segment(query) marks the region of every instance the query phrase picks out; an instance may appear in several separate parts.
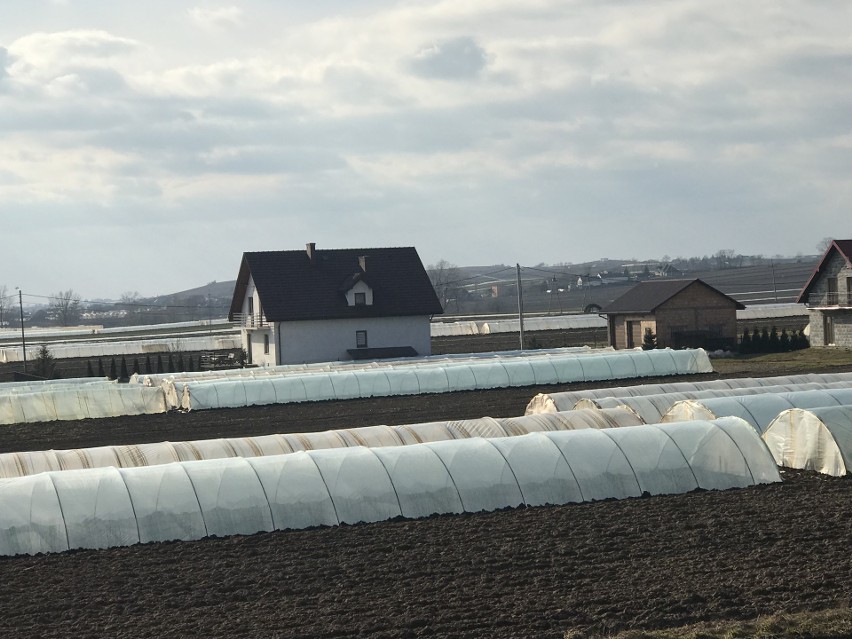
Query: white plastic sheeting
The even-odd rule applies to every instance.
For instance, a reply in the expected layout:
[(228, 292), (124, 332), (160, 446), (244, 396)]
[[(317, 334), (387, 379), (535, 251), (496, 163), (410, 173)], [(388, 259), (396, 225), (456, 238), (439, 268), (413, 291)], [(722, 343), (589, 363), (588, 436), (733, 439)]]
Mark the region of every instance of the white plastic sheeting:
[(584, 346), (528, 351), (509, 351), (437, 355), (362, 361), (354, 360), (280, 365), (274, 366), (158, 374), (135, 374), (131, 376), (130, 383), (139, 383), (150, 386), (161, 384), (166, 381), (177, 382), (240, 378), (273, 377), (294, 374), (307, 374), (344, 371), (409, 368), (414, 367), (484, 363), (495, 361), (522, 359), (546, 359), (568, 355), (594, 355), (614, 352), (612, 348), (594, 349)]
[[(518, 332), (520, 327), (519, 319), (508, 319), (448, 322), (436, 321), (431, 324), (431, 337), (458, 336), (514, 332)], [(607, 328), (606, 319), (594, 314), (572, 314), (557, 316), (528, 316), (524, 318), (525, 330), (530, 331), (563, 330), (572, 330), (594, 328)]]
[(748, 306), (744, 309), (737, 311), (737, 320), (754, 320), (791, 317), (808, 316), (808, 309), (804, 304), (790, 303), (779, 303), (775, 304), (764, 304)]
[(772, 421), (783, 411), (795, 408), (804, 409), (852, 404), (852, 388), (830, 389), (748, 396), (723, 397), (700, 400), (686, 400), (675, 403), (662, 419), (663, 422), (682, 421), (693, 419), (713, 419), (724, 416), (736, 416), (745, 420), (755, 428), (758, 433), (763, 433)]
[(264, 436), (111, 446), (64, 450), (31, 451), (0, 454), (0, 478), (11, 478), (43, 472), (113, 466), (122, 468), (218, 458), (269, 456), (308, 450), (361, 446), (383, 447), (476, 437), (505, 437), (523, 435), (533, 432), (633, 426), (641, 424), (641, 420), (627, 409), (578, 410), (565, 413), (507, 418), (486, 418), (392, 426), (374, 426), (309, 433), (268, 435)]
[(784, 467), (811, 470), (834, 476), (844, 476), (852, 465), (852, 405), (842, 405), (807, 409), (791, 409), (783, 411), (769, 424), (762, 436), (777, 464)]
[(61, 420), (70, 420), (144, 414), (163, 413), (167, 410), (164, 394), (161, 389), (101, 382), (99, 383), (45, 386), (43, 390), (10, 389), (6, 394), (0, 394), (0, 425)]
[[(132, 341), (110, 341), (53, 343), (49, 346), (51, 354), (57, 358), (83, 358), (146, 354), (151, 353), (164, 353), (176, 350), (185, 352), (240, 349), (242, 345), (239, 335), (187, 336), (176, 335), (166, 339), (148, 339)], [(23, 350), (20, 346), (0, 348), (0, 363), (23, 362)]]
[(472, 512), (527, 505), (555, 504), (652, 494), (688, 492), (697, 488), (724, 489), (780, 481), (777, 468), (764, 443), (744, 421), (732, 418), (713, 421), (616, 429), (545, 432), (504, 439), (467, 439), (399, 447), (314, 450), (272, 457), (223, 459), (123, 469), (105, 468), (47, 473), (0, 481), (0, 555), (31, 554), (79, 548), (103, 548), (140, 542), (197, 539), (209, 535), (247, 534), (270, 530), (386, 520), (397, 516), (420, 517), (436, 513)]
[(713, 372), (707, 353), (703, 349), (685, 350), (662, 349), (647, 351), (638, 350), (609, 352), (595, 355), (572, 354), (544, 358), (532, 356), (473, 363), (450, 363), (400, 369), (393, 368), (370, 370), (337, 370), (307, 375), (296, 374), (265, 379), (232, 379), (184, 383), (181, 391), (165, 392), (170, 401), (179, 400), (181, 409), (192, 410), (270, 404), (461, 391), (608, 379)]
[(661, 394), (665, 393), (731, 389), (792, 384), (817, 383), (826, 384), (844, 382), (852, 383), (852, 373), (835, 373), (833, 374), (808, 374), (759, 378), (735, 378), (693, 382), (680, 382), (661, 384), (651, 384), (539, 394), (531, 400), (526, 410), (526, 414), (556, 412), (572, 410), (580, 400), (609, 397), (624, 397)]
[(659, 423), (677, 402), (725, 397), (773, 394), (837, 388), (842, 389), (850, 388), (849, 382), (839, 382), (834, 384), (822, 384), (816, 383), (750, 387), (746, 388), (709, 390), (618, 398), (601, 398), (593, 400), (580, 400), (574, 408), (623, 408), (634, 412), (646, 423)]

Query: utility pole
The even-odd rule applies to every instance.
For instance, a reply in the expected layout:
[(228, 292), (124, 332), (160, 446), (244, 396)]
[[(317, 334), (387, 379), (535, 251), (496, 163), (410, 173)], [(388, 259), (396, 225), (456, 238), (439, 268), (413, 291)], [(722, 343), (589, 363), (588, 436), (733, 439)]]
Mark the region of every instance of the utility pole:
[(775, 274), (774, 260), (772, 258), (770, 261), (772, 277), (773, 284), (774, 298), (776, 303), (778, 302), (778, 298), (776, 281)]
[(22, 348), (24, 369), (24, 373), (27, 373), (26, 345), (25, 338), (24, 318), (22, 302), (22, 290), (17, 287), (19, 292), (19, 300), (20, 316), (21, 324), (22, 344)]
[(520, 350), (524, 351), (524, 332), (523, 309), (523, 297), (520, 265), (516, 263), (517, 275), (518, 303), (518, 308), (520, 332)]

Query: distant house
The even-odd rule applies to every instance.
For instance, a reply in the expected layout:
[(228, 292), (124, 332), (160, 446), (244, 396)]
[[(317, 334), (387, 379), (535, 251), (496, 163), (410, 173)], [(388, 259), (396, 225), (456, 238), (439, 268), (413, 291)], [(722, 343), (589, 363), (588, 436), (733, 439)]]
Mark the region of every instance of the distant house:
[(797, 302), (807, 304), (810, 320), (810, 343), (812, 347), (839, 347), (852, 348), (852, 240), (833, 240), (818, 263), (810, 278), (799, 295)]
[(304, 250), (244, 253), (233, 295), (229, 318), (241, 327), (242, 341), (250, 362), (262, 366), (298, 363), (424, 355), (431, 354), (430, 321), (432, 315), (442, 313), (442, 308), (416, 250), (412, 247), (318, 250), (311, 242)]
[(735, 347), (737, 342), (736, 311), (746, 308), (742, 304), (699, 279), (674, 280), (667, 279), (641, 282), (600, 311), (607, 316), (610, 345), (617, 349), (641, 347), (646, 333), (654, 333), (658, 347), (684, 348), (689, 347), (703, 347), (712, 350)]

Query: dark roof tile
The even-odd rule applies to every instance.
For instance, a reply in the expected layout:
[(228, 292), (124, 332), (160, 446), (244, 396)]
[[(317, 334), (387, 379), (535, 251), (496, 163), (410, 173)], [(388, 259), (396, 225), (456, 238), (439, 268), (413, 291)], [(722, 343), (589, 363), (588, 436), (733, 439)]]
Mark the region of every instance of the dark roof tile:
[[(379, 248), (314, 250), (313, 264), (305, 250), (244, 253), (231, 305), (230, 317), (241, 312), (249, 277), (253, 278), (266, 319), (271, 322), (285, 321), (441, 314), (442, 308), (415, 247)], [(373, 304), (368, 306), (348, 306), (344, 293), (362, 278), (373, 289)], [(362, 271), (359, 259), (365, 257), (366, 270)]]
[(692, 279), (656, 280), (641, 282), (629, 290), (603, 309), (600, 313), (609, 314), (638, 313), (652, 313), (661, 305), (693, 284), (697, 283), (708, 288), (722, 296), (729, 299), (735, 303), (737, 309), (744, 309), (744, 305), (697, 278)]

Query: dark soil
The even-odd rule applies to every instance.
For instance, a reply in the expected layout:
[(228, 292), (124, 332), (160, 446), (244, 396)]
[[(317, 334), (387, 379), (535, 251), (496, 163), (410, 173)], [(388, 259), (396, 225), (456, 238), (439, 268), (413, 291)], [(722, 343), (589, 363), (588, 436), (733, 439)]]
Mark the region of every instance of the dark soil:
[[(787, 472), (784, 483), (738, 490), (654, 497), (318, 529), (28, 557), (0, 558), (0, 637), (488, 637), (562, 637), (566, 631), (597, 632), (674, 627), (693, 622), (756, 618), (761, 615), (848, 606), (852, 601), (852, 559), (847, 546), (852, 534), (852, 479)], [(385, 398), (0, 427), (0, 450), (9, 451), (302, 431), (522, 413), (533, 394), (558, 388), (538, 387), (429, 396)], [(726, 376), (789, 374), (792, 370), (762, 367), (757, 359), (726, 370)], [(852, 370), (852, 365), (829, 370)]]
[(753, 618), (771, 613), (822, 609), (848, 605), (852, 596), (852, 561), (846, 544), (852, 533), (852, 480), (788, 473), (785, 483), (739, 490), (623, 500), (310, 530), (38, 556), (0, 559), (0, 636), (9, 637), (502, 637), (561, 637), (567, 629), (603, 632), (632, 628), (662, 628), (694, 622)]

